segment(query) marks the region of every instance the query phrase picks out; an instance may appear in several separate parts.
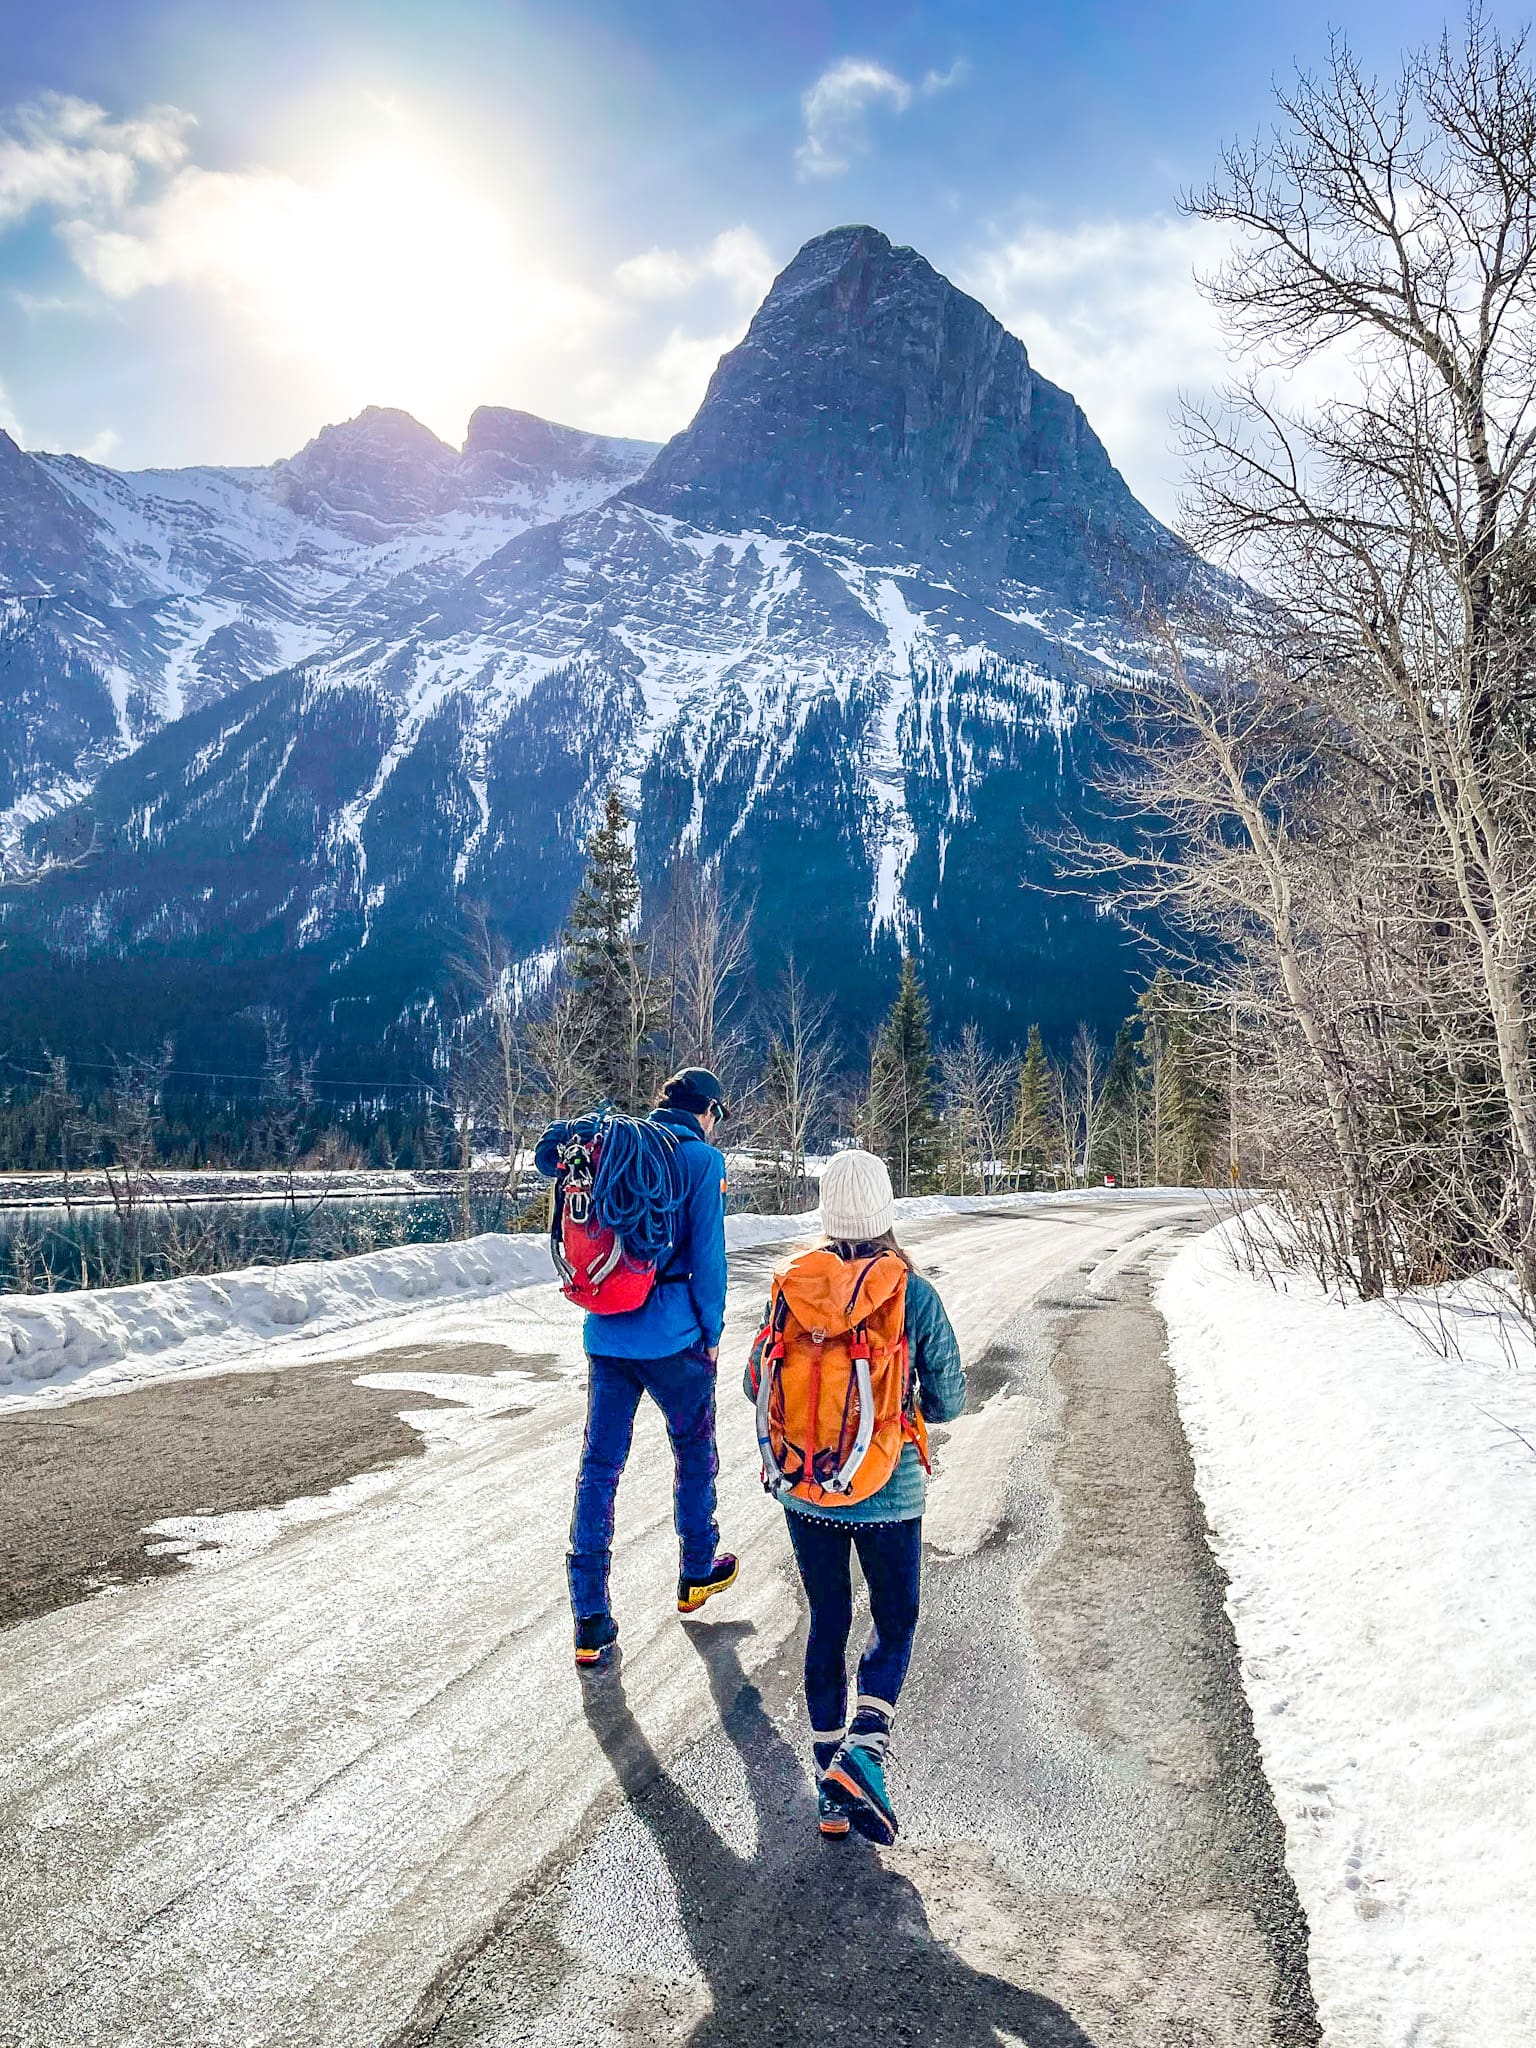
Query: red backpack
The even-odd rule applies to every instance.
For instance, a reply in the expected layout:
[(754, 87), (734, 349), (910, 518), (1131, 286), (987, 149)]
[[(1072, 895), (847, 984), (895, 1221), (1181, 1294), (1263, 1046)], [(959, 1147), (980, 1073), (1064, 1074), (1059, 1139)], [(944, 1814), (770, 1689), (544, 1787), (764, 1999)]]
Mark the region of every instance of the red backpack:
[(551, 1251), (564, 1297), (591, 1313), (605, 1315), (629, 1312), (641, 1307), (651, 1294), (670, 1247), (656, 1256), (639, 1256), (630, 1250), (619, 1230), (602, 1221), (595, 1193), (606, 1149), (614, 1142), (616, 1119), (606, 1116), (593, 1133), (574, 1132), (559, 1149), (551, 1222)]

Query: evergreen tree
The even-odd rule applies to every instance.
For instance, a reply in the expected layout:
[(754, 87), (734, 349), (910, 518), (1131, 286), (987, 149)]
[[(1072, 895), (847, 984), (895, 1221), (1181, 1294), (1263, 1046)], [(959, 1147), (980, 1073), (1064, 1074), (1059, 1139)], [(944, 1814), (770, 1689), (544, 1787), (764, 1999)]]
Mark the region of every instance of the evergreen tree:
[(634, 1114), (648, 1108), (658, 1077), (654, 1038), (665, 1016), (665, 993), (648, 943), (636, 934), (642, 894), (630, 834), (630, 821), (617, 788), (607, 792), (602, 822), (589, 838), (587, 871), (569, 917), (565, 938), (568, 972), (585, 1031), (587, 1078), (596, 1096)]
[(1009, 1141), (1010, 1158), (1013, 1171), (1034, 1188), (1050, 1177), (1055, 1158), (1056, 1144), (1052, 1112), (1052, 1077), (1038, 1025), (1030, 1025), (1025, 1056), (1017, 1076)]
[(925, 1190), (933, 1183), (939, 1163), (941, 1139), (928, 1003), (910, 956), (904, 956), (898, 996), (879, 1030), (872, 1057), (869, 1114), (872, 1148), (886, 1159), (898, 1197)]
[(1200, 1031), (1201, 1013), (1189, 988), (1161, 967), (1137, 1002), (1140, 1025), (1140, 1058), (1147, 1109), (1147, 1177), (1157, 1185), (1201, 1185), (1206, 1179), (1218, 1113), (1206, 1072), (1209, 1062)]
[(1133, 1020), (1128, 1019), (1119, 1027), (1102, 1091), (1102, 1110), (1091, 1167), (1094, 1174), (1113, 1173), (1123, 1185), (1140, 1180), (1140, 1143), (1141, 1085)]

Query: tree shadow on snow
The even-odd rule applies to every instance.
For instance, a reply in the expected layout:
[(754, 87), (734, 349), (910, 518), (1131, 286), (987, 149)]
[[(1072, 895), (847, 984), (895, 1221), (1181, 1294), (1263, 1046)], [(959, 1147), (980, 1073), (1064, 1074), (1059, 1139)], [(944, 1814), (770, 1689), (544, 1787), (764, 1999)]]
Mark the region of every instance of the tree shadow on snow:
[(688, 2038), (690, 2048), (786, 2048), (835, 2038), (842, 2048), (989, 2048), (1005, 2036), (1034, 2048), (1095, 2048), (1088, 2034), (1056, 2002), (974, 1969), (933, 1935), (919, 1892), (858, 1837), (825, 1842), (817, 1835), (807, 1772), (769, 1719), (740, 1662), (737, 1645), (750, 1623), (694, 1626), (687, 1631), (706, 1666), (724, 1730), (743, 1758), (755, 1810), (757, 1849), (751, 1858), (736, 1854), (664, 1769), (631, 1715), (617, 1671), (588, 1684), (584, 1711), (631, 1806), (652, 1836), (672, 1876), (688, 1941), (714, 2007)]

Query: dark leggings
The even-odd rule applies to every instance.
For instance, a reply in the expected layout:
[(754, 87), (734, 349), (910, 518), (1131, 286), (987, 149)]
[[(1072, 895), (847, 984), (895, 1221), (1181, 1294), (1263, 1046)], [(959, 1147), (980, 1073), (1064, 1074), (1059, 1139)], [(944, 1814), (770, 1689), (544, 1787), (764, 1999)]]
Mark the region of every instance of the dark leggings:
[(805, 1659), (805, 1688), (814, 1738), (841, 1732), (847, 1722), (846, 1648), (852, 1622), (851, 1556), (855, 1549), (869, 1589), (873, 1634), (858, 1667), (859, 1697), (891, 1716), (910, 1660), (919, 1609), (921, 1556), (921, 1519), (864, 1524), (813, 1517), (788, 1509), (789, 1534), (810, 1607), (810, 1626)]

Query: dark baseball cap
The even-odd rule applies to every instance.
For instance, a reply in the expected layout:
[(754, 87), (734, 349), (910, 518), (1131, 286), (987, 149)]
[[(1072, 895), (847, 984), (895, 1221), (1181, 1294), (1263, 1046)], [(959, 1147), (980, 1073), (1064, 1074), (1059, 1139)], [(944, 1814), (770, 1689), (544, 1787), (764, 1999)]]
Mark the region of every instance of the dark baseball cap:
[(721, 1120), (727, 1115), (722, 1084), (714, 1074), (702, 1068), (690, 1067), (678, 1071), (663, 1083), (660, 1093), (660, 1106), (683, 1109), (696, 1114), (712, 1112)]

